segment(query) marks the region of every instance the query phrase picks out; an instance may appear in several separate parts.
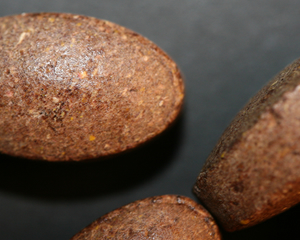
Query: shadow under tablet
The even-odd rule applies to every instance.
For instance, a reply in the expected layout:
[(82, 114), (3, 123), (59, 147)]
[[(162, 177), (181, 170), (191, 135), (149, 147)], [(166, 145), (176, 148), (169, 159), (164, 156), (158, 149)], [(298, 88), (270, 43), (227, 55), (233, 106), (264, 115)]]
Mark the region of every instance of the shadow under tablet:
[(181, 142), (184, 117), (183, 111), (171, 127), (158, 136), (146, 143), (134, 149), (124, 153), (102, 159), (96, 159), (88, 161), (76, 162), (52, 162), (28, 160), (4, 155), (0, 155), (0, 191), (4, 191), (36, 198), (44, 198), (53, 200), (87, 198), (120, 191), (142, 183), (153, 177), (165, 168), (172, 159)]
[(226, 232), (222, 229), (223, 240), (241, 240), (239, 239), (248, 240), (263, 240), (267, 239), (278, 240), (284, 240), (282, 239), (293, 240), (300, 239), (300, 225), (299, 221), (300, 209), (300, 203), (290, 209), (266, 221), (249, 228), (238, 231), (232, 233)]

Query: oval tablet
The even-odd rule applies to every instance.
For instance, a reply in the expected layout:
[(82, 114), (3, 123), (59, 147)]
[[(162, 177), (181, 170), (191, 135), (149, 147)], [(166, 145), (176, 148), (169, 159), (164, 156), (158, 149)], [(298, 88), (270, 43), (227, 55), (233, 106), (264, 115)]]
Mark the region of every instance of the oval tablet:
[(215, 222), (211, 216), (203, 207), (187, 197), (171, 195), (163, 195), (165, 196), (152, 197), (137, 201), (115, 210), (103, 216), (75, 235), (71, 240), (77, 240), (124, 239), (138, 240), (149, 239), (182, 240), (189, 240), (193, 239), (202, 240), (220, 240), (221, 238), (219, 230)]
[(40, 14), (25, 14), (0, 18), (0, 149), (2, 153), (29, 158), (56, 161), (89, 159), (120, 152), (138, 145), (152, 138), (164, 130), (177, 116), (182, 105), (184, 93), (183, 81), (176, 65), (161, 49), (145, 38), (130, 30), (110, 22), (89, 17), (60, 13), (42, 13)]
[(300, 115), (300, 60), (297, 60), (284, 69), (255, 95), (237, 115), (226, 129), (208, 158), (198, 177), (194, 190), (201, 201), (220, 222), (226, 230), (233, 231), (252, 226), (268, 219), (284, 211), (300, 202)]

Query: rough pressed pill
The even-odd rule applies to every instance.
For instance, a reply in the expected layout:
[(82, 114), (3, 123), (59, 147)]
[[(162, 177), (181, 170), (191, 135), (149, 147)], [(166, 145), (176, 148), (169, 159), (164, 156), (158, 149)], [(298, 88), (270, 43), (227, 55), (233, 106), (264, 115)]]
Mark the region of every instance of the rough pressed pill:
[(244, 108), (240, 111), (221, 137), (208, 159), (198, 178), (195, 188), (195, 192), (209, 210), (221, 223), (228, 231), (232, 231), (252, 226), (281, 212), (300, 202), (300, 103), (300, 59), (288, 66), (254, 96)]
[(145, 38), (130, 30), (110, 22), (89, 17), (59, 13), (42, 13), (1, 17), (0, 23), (0, 151), (7, 154), (28, 158), (54, 161), (77, 160), (88, 159), (120, 152), (138, 145), (152, 138), (168, 127), (174, 120), (178, 114), (182, 105), (184, 93), (183, 81), (176, 65), (161, 49)]
[(162, 196), (152, 197), (134, 202), (115, 210), (103, 216), (75, 235), (71, 240), (85, 240), (89, 239), (93, 240), (108, 239), (129, 239), (133, 240), (150, 239), (181, 240), (220, 240), (221, 238), (219, 230), (215, 222), (211, 216), (203, 207), (187, 197), (172, 195), (164, 195)]

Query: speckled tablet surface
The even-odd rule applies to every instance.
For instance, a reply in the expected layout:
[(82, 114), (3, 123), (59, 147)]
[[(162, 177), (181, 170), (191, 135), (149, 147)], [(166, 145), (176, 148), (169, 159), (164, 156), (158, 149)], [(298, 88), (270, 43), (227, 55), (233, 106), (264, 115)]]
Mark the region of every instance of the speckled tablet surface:
[(227, 230), (232, 231), (252, 226), (286, 210), (300, 201), (300, 148), (299, 144), (300, 136), (300, 85), (300, 59), (288, 66), (256, 94), (238, 114), (225, 131), (214, 149), (208, 158), (199, 176), (194, 191)]
[(187, 197), (172, 195), (162, 195), (164, 196), (152, 197), (134, 202), (113, 211), (105, 215), (97, 220), (74, 236), (71, 240), (89, 240), (112, 239), (118, 240), (127, 239), (135, 240), (152, 239), (177, 240), (220, 240), (221, 238), (218, 228), (212, 217), (203, 207)]
[(134, 147), (156, 136), (171, 124), (178, 114), (183, 101), (184, 92), (183, 81), (176, 65), (161, 49), (147, 39), (132, 31), (113, 23), (95, 18), (61, 13), (42, 13), (40, 14), (24, 14), (4, 17), (0, 19), (0, 118), (0, 151), (11, 155), (35, 159), (43, 159), (53, 161), (78, 160), (93, 158), (120, 152)]

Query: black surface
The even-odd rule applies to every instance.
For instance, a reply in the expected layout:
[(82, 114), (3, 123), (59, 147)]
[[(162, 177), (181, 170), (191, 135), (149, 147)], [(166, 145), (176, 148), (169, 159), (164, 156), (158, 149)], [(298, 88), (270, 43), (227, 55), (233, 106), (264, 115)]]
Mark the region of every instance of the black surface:
[[(67, 239), (91, 222), (107, 212), (133, 201), (151, 196), (165, 194), (181, 194), (196, 199), (191, 190), (203, 163), (221, 134), (232, 118), (254, 93), (260, 89), (268, 80), (293, 60), (299, 57), (300, 23), (300, 1), (288, 0), (238, 0), (188, 0), (184, 1), (166, 0), (107, 0), (103, 1), (89, 0), (82, 1), (76, 0), (47, 0), (12, 1), (0, 0), (0, 16), (10, 15), (25, 12), (67, 12), (92, 16), (112, 21), (138, 32), (150, 39), (166, 51), (178, 64), (186, 79), (186, 100), (183, 114), (173, 128), (149, 143), (133, 151), (100, 161), (80, 163), (52, 163), (31, 161), (0, 155), (0, 239), (11, 240), (38, 240)], [(223, 239), (257, 239), (298, 239), (300, 206), (296, 207), (274, 218), (254, 227), (234, 233), (223, 232)]]

